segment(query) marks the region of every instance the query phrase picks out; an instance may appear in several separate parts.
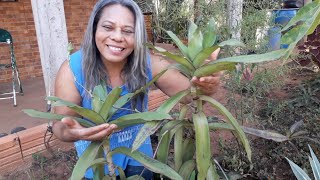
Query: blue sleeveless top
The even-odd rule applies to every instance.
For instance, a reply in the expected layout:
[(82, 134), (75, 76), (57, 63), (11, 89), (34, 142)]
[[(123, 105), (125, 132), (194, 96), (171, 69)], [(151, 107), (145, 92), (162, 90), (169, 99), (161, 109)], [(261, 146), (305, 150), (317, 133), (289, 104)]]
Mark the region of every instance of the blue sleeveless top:
[[(92, 99), (84, 94), (87, 92), (84, 90), (85, 82), (84, 73), (82, 67), (82, 54), (80, 50), (71, 55), (70, 60), (70, 66), (73, 73), (75, 77), (75, 85), (80, 94), (82, 98), (82, 102), (81, 106), (88, 109), (92, 109), (91, 104)], [(142, 126), (143, 125), (136, 125), (125, 128), (118, 132), (112, 133), (110, 136), (110, 149), (112, 150), (118, 147), (126, 147), (131, 148), (137, 134)], [(142, 166), (141, 164), (130, 157), (122, 154), (115, 154), (113, 157), (113, 162), (116, 166), (120, 167), (124, 170), (127, 165), (136, 166)], [(81, 140), (74, 142), (78, 157), (80, 157), (84, 152), (86, 148), (90, 145), (90, 141)], [(148, 137), (144, 143), (140, 146), (139, 151), (151, 157), (153, 154), (150, 137)], [(119, 109), (110, 119), (113, 120), (124, 115), (133, 113), (131, 111), (125, 109), (131, 109), (131, 102), (129, 102), (123, 106), (123, 109)], [(146, 92), (144, 100), (143, 107), (141, 102), (137, 102), (136, 108), (140, 111), (147, 111), (148, 103), (148, 96)], [(152, 80), (152, 75), (150, 62), (150, 58), (148, 56), (148, 65), (147, 69), (148, 81)], [(93, 172), (92, 168), (87, 170), (85, 177), (87, 178), (93, 178)], [(129, 93), (127, 88), (124, 84), (122, 87), (121, 85), (122, 91), (121, 96)], [(107, 85), (107, 91), (109, 92), (113, 89)], [(105, 165), (105, 172), (107, 175), (108, 171), (107, 165)]]

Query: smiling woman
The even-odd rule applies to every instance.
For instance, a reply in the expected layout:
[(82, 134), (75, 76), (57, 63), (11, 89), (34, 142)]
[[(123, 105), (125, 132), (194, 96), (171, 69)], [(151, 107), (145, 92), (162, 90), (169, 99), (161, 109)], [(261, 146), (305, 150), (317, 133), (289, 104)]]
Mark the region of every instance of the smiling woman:
[[(170, 65), (168, 62), (157, 59), (151, 61), (149, 52), (144, 44), (147, 42), (144, 17), (137, 4), (131, 0), (100, 0), (96, 4), (90, 17), (82, 45), (80, 50), (71, 55), (69, 60), (62, 64), (56, 78), (55, 90), (56, 96), (63, 100), (68, 101), (87, 109), (94, 110), (95, 104), (92, 99), (96, 94), (92, 93), (95, 87), (99, 85), (111, 93), (115, 90), (119, 90), (122, 96), (129, 95), (144, 86), (156, 76)], [(53, 132), (57, 138), (63, 141), (75, 142), (75, 146), (77, 151), (78, 156), (81, 156), (89, 146), (92, 141), (101, 141), (108, 137), (110, 141), (110, 150), (120, 147), (124, 147), (131, 148), (136, 137), (142, 126), (142, 124), (127, 127), (114, 132), (118, 127), (114, 124), (107, 123), (87, 128), (83, 127), (75, 119), (69, 118), (65, 118), (53, 124)], [(188, 78), (177, 71), (172, 69), (166, 71), (155, 83), (164, 93), (170, 96), (175, 94), (190, 87), (191, 84)], [(120, 117), (137, 112), (144, 112), (148, 110), (148, 90), (144, 91), (140, 91), (128, 102), (120, 108), (107, 120), (102, 118), (104, 122), (112, 121)], [(113, 163), (118, 167), (124, 170), (126, 176), (130, 176), (142, 173), (143, 179), (152, 179), (152, 175), (151, 171), (147, 170), (137, 161), (130, 157), (123, 154), (113, 154), (112, 159)], [(209, 94), (214, 93), (217, 89), (219, 82), (219, 75), (204, 77), (194, 78), (190, 81)], [(149, 136), (137, 150), (149, 157), (153, 156), (150, 137)], [(80, 116), (72, 110), (64, 106), (59, 106), (54, 109), (55, 113), (71, 116)], [(91, 167), (85, 174), (85, 178), (92, 179), (94, 174)], [(105, 172), (113, 175), (112, 170), (105, 166)], [(213, 53), (212, 59), (216, 59), (217, 53)], [(85, 119), (87, 123), (94, 123), (92, 121)]]

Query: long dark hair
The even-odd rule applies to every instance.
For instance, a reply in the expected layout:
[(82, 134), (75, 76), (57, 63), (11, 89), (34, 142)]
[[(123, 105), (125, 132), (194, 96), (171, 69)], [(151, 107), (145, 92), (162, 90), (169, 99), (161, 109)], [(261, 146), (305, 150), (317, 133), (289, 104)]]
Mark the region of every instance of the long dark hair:
[[(147, 81), (147, 49), (144, 44), (146, 41), (146, 33), (144, 19), (143, 15), (138, 5), (132, 0), (99, 0), (96, 4), (90, 16), (86, 31), (82, 45), (82, 50), (83, 66), (85, 82), (85, 88), (90, 91), (97, 85), (104, 81), (108, 84), (108, 74), (100, 57), (99, 49), (98, 51), (95, 40), (95, 35), (98, 23), (101, 17), (101, 13), (105, 7), (110, 5), (119, 4), (129, 9), (133, 14), (135, 18), (135, 47), (132, 53), (128, 56), (128, 60), (123, 69), (121, 75), (124, 79), (125, 86), (126, 86), (129, 92), (133, 92), (139, 88), (145, 85)], [(134, 108), (139, 99), (143, 103), (144, 98), (144, 94), (139, 94), (133, 101)], [(143, 106), (141, 110), (144, 110)]]

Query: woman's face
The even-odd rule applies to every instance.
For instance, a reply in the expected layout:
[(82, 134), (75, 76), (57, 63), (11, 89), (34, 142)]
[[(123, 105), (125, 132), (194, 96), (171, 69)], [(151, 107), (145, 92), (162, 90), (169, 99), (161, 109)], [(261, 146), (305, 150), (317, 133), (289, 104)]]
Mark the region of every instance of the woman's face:
[(100, 53), (102, 60), (106, 63), (125, 63), (129, 55), (133, 52), (135, 44), (135, 19), (133, 13), (129, 9), (118, 4), (105, 7), (102, 11), (101, 17), (97, 25), (97, 29), (95, 35), (96, 45)]

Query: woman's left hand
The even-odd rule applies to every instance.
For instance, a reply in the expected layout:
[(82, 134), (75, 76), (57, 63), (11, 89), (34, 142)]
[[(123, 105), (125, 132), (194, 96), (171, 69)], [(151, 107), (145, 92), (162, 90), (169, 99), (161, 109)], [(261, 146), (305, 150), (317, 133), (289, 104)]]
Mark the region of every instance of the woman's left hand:
[[(209, 95), (213, 94), (217, 92), (219, 87), (220, 81), (221, 72), (219, 72), (208, 76), (198, 77), (193, 77), (190, 82), (199, 87), (204, 94)], [(210, 55), (209, 60), (206, 60), (206, 63), (208, 63), (217, 59), (220, 49), (218, 49), (215, 51)]]

